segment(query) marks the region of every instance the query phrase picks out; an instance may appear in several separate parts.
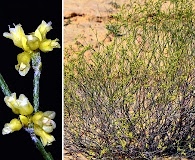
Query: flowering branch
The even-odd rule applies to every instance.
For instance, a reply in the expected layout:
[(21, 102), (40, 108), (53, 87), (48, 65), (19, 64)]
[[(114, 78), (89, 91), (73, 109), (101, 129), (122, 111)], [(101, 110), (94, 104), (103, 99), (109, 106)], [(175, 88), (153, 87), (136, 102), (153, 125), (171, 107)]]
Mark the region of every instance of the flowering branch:
[[(17, 100), (16, 93), (12, 93), (9, 89), (3, 78), (0, 73), (0, 86), (5, 96), (4, 100), (7, 106), (12, 109), (12, 112), (19, 115), (19, 119), (15, 118), (10, 121), (10, 122), (5, 124), (2, 133), (3, 135), (18, 131), (23, 127), (30, 135), (32, 140), (35, 142), (36, 146), (42, 154), (45, 160), (54, 160), (51, 154), (46, 152), (44, 147), (47, 145), (51, 145), (55, 138), (50, 133), (56, 128), (56, 124), (53, 120), (56, 114), (54, 111), (44, 111), (46, 112), (39, 111), (39, 83), (41, 72), (41, 68), (42, 64), (41, 60), (40, 51), (47, 52), (51, 51), (55, 48), (61, 48), (57, 38), (53, 40), (46, 38), (46, 34), (52, 29), (51, 22), (47, 23), (43, 20), (36, 30), (29, 35), (25, 35), (24, 31), (20, 24), (16, 25), (15, 28), (9, 28), (10, 33), (7, 32), (3, 33), (3, 36), (12, 40), (13, 40), (14, 45), (24, 50), (23, 52), (18, 54), (17, 57), (18, 64), (14, 67), (18, 71), (21, 76), (25, 76), (31, 68), (30, 63), (31, 61), (33, 70), (34, 68), (33, 91), (33, 104), (32, 106), (27, 97), (22, 93)], [(39, 136), (40, 140), (36, 137)]]
[[(53, 158), (51, 154), (45, 150), (44, 146), (43, 145), (39, 139), (37, 137), (34, 132), (34, 129), (32, 127), (32, 123), (28, 125), (29, 126), (24, 128), (26, 132), (27, 131), (31, 136), (31, 139), (34, 141), (36, 146), (41, 153), (45, 159), (46, 160), (53, 160)], [(2, 75), (0, 73), (0, 85), (1, 89), (3, 92), (5, 96), (10, 96), (11, 94), (11, 92), (8, 87)]]

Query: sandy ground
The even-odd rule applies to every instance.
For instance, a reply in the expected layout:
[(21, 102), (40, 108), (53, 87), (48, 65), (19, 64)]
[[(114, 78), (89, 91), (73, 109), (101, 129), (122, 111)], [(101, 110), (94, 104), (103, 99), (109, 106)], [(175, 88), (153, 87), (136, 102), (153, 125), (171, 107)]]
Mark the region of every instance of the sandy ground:
[(75, 39), (79, 37), (82, 34), (84, 38), (78, 42), (84, 45), (88, 43), (90, 43), (96, 45), (97, 41), (97, 40), (102, 41), (105, 37), (107, 33), (107, 29), (105, 27), (106, 24), (109, 20), (110, 15), (117, 12), (117, 5), (121, 5), (128, 1), (129, 0), (117, 0), (117, 3), (113, 2), (113, 0), (79, 0), (75, 1), (71, 0), (65, 0), (64, 3), (64, 46), (66, 47), (72, 45), (70, 46), (75, 46)]

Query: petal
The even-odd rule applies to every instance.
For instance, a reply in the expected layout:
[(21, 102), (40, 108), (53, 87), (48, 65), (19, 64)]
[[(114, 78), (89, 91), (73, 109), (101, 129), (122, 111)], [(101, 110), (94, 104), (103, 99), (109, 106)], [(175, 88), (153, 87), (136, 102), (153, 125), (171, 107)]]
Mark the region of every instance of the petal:
[(40, 126), (42, 126), (42, 124), (43, 112), (39, 111), (37, 112), (32, 116), (32, 120), (34, 124), (36, 124)]
[(26, 116), (20, 115), (19, 116), (20, 120), (22, 124), (22, 125), (27, 126), (28, 126), (29, 122), (29, 120)]
[(30, 64), (27, 64), (27, 65), (23, 63), (15, 65), (15, 69), (18, 71), (21, 76), (25, 76), (28, 72), (30, 69)]
[(49, 117), (47, 118), (54, 119), (56, 115), (57, 114), (53, 111), (46, 111), (42, 114), (44, 114), (44, 116)]
[(51, 126), (43, 126), (42, 128), (45, 132), (50, 133), (52, 132), (54, 128)]
[(31, 51), (28, 45), (27, 44), (27, 40), (26, 36), (22, 36), (24, 37), (21, 37), (21, 41), (23, 50), (29, 52)]
[(47, 32), (48, 32), (52, 29), (52, 25), (51, 27), (52, 22), (51, 21), (47, 23), (43, 20), (42, 22), (37, 28), (34, 33), (34, 36), (38, 37), (40, 41), (41, 41), (46, 38), (46, 36)]
[(17, 60), (19, 64), (22, 63), (26, 64), (26, 65), (30, 63), (31, 57), (31, 55), (27, 52), (23, 52), (17, 55)]

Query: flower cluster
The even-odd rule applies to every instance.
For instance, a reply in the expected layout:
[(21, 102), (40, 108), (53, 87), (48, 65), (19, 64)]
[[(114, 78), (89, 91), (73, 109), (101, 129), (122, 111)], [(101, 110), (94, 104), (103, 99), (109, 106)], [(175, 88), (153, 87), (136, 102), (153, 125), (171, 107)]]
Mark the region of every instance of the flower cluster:
[(20, 95), (18, 99), (16, 99), (16, 93), (13, 93), (9, 96), (5, 96), (4, 100), (7, 106), (12, 109), (12, 110), (15, 114), (19, 114), (19, 118), (17, 119), (15, 118), (10, 121), (10, 123), (6, 123), (3, 128), (2, 133), (3, 135), (11, 133), (15, 131), (19, 131), (22, 127), (27, 128), (32, 126), (35, 134), (40, 137), (41, 141), (43, 145), (44, 146), (52, 144), (53, 141), (55, 141), (55, 137), (50, 134), (56, 127), (56, 125), (54, 121), (53, 120), (55, 117), (55, 112), (53, 111), (47, 111), (45, 112), (39, 111), (33, 114), (33, 107), (30, 103), (28, 99), (25, 95), (21, 94)]
[(3, 36), (12, 40), (13, 40), (14, 45), (15, 45), (20, 48), (23, 49), (23, 52), (17, 55), (17, 59), (18, 63), (19, 64), (15, 65), (15, 69), (18, 71), (21, 76), (25, 76), (28, 72), (30, 68), (30, 63), (33, 53), (38, 51), (47, 52), (51, 51), (55, 48), (60, 48), (60, 44), (57, 42), (59, 41), (57, 38), (53, 40), (49, 39), (46, 38), (46, 34), (52, 29), (51, 22), (46, 23), (45, 21), (41, 21), (43, 22), (38, 26), (36, 30), (28, 35), (25, 35), (24, 31), (21, 25), (22, 24), (14, 25), (16, 27), (12, 28), (9, 27), (9, 29), (10, 33), (7, 32), (3, 33)]

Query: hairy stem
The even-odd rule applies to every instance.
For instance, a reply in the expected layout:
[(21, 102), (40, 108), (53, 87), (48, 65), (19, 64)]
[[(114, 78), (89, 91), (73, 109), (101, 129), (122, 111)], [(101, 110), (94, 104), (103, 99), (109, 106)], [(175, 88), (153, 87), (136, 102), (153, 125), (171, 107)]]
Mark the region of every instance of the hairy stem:
[(33, 92), (33, 96), (34, 100), (33, 98), (34, 111), (37, 112), (39, 107), (39, 82), (41, 71), (42, 62), (41, 61), (41, 57), (39, 52), (35, 53), (34, 53), (32, 57), (32, 66), (34, 70), (34, 74), (33, 85), (34, 87)]

